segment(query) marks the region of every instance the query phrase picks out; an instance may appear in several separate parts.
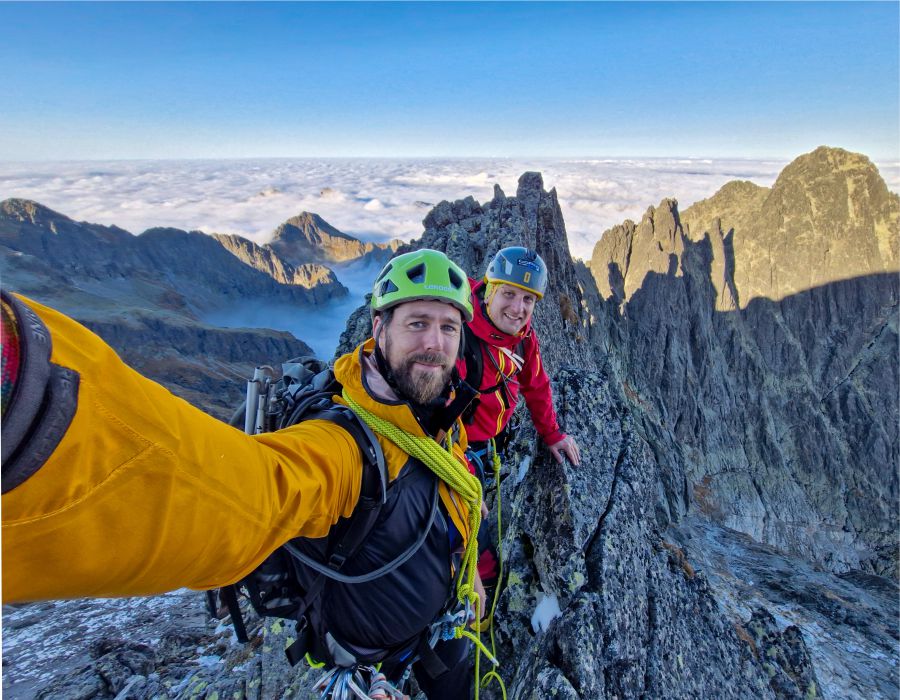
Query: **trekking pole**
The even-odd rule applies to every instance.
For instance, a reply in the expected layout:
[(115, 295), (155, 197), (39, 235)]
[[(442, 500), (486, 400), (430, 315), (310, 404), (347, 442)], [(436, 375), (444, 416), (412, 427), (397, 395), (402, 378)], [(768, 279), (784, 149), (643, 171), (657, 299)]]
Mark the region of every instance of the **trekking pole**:
[(274, 370), (268, 366), (262, 366), (255, 369), (252, 379), (247, 382), (247, 397), (245, 407), (245, 420), (244, 429), (245, 433), (253, 435), (266, 431), (264, 423), (269, 391)]

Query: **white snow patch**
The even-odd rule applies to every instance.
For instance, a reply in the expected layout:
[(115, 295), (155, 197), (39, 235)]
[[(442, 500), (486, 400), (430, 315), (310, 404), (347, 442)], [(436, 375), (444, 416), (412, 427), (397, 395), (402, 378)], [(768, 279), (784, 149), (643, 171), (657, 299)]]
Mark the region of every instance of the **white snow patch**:
[(562, 616), (557, 597), (552, 594), (545, 594), (539, 591), (538, 596), (538, 603), (531, 618), (531, 624), (534, 632), (539, 633), (547, 630), (553, 619)]
[(214, 655), (205, 655), (198, 657), (197, 661), (199, 665), (205, 668), (212, 668), (218, 665), (224, 663), (220, 656)]
[(516, 479), (516, 484), (521, 483), (525, 477), (527, 473), (531, 463), (531, 456), (527, 455), (521, 460), (519, 466)]

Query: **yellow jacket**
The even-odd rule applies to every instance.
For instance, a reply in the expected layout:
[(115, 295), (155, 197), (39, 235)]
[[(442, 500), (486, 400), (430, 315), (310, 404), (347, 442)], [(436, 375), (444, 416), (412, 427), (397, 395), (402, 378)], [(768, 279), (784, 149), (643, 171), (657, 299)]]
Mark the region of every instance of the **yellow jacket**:
[[(128, 367), (100, 338), (61, 313), (22, 298), (48, 328), (52, 342), (51, 362), (76, 371), (80, 375), (77, 409), (68, 430), (48, 460), (29, 479), (2, 496), (2, 562), (4, 602), (76, 597), (154, 594), (181, 587), (210, 588), (236, 582), (256, 568), (275, 548), (295, 536), (322, 537), (339, 518), (351, 514), (359, 494), (362, 462), (356, 443), (348, 433), (329, 421), (313, 420), (273, 433), (251, 437), (203, 413)], [(334, 372), (352, 398), (374, 413), (417, 435), (424, 433), (406, 404), (385, 405), (370, 394), (363, 382), (360, 358), (372, 349), (372, 340), (337, 361)], [(440, 493), (446, 510), (465, 539), (469, 537), (465, 505), (441, 483)], [(409, 458), (397, 447), (379, 436), (392, 480)], [(461, 462), (464, 443), (454, 448)]]

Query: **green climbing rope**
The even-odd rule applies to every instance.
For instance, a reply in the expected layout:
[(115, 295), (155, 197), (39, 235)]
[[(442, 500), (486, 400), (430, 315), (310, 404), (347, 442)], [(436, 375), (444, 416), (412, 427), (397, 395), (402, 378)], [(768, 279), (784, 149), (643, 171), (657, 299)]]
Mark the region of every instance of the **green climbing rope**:
[(451, 452), (443, 448), (433, 438), (414, 435), (365, 409), (344, 391), (342, 395), (348, 406), (375, 432), (390, 440), (406, 453), (422, 462), (459, 495), (468, 508), (469, 535), (460, 566), (461, 570), (457, 586), (457, 599), (464, 604), (468, 603), (478, 611), (480, 607), (474, 585), (478, 554), (477, 535), (481, 521), (482, 490), (480, 482), (463, 464), (453, 457)]

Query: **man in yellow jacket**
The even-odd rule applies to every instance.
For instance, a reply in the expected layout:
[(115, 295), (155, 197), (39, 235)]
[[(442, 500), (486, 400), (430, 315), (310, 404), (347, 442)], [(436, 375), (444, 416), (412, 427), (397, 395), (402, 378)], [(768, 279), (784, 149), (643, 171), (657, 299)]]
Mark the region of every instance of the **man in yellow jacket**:
[[(126, 366), (102, 340), (67, 317), (28, 299), (3, 295), (2, 549), (4, 602), (64, 598), (155, 594), (181, 587), (207, 589), (235, 583), (254, 571), (274, 550), (292, 538), (324, 538), (339, 518), (351, 516), (359, 498), (363, 460), (358, 444), (348, 432), (329, 420), (309, 420), (273, 433), (249, 436), (208, 416)], [(318, 624), (327, 632), (332, 660), (349, 657), (364, 663), (382, 662), (389, 679), (399, 679), (408, 665), (423, 655), (432, 624), (448, 609), (448, 599), (476, 602), (475, 544), (482, 494), (464, 459), (465, 436), (454, 410), (454, 371), (463, 323), (473, 317), (467, 281), (463, 271), (438, 251), (420, 250), (392, 259), (376, 279), (372, 301), (373, 337), (335, 363), (334, 375), (344, 390), (332, 400), (349, 406), (373, 430), (384, 455), (390, 485), (378, 520), (353, 560), (366, 572), (408, 548), (428, 528), (423, 544), (403, 565), (368, 583), (346, 586), (332, 580), (318, 612)], [(429, 698), (461, 698), (471, 694), (467, 643), (458, 637), (434, 647), (441, 664), (416, 675)], [(434, 490), (439, 493), (439, 517), (434, 517)]]

